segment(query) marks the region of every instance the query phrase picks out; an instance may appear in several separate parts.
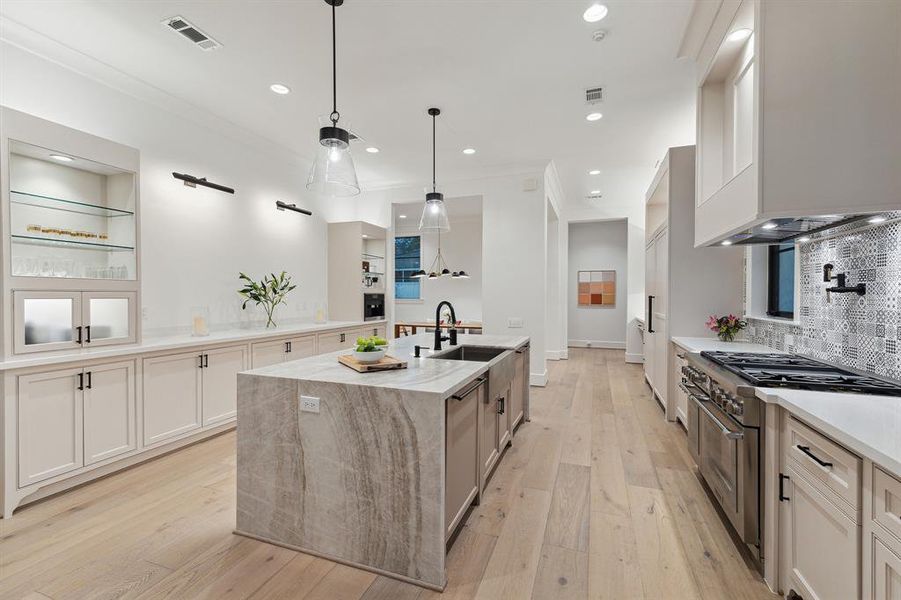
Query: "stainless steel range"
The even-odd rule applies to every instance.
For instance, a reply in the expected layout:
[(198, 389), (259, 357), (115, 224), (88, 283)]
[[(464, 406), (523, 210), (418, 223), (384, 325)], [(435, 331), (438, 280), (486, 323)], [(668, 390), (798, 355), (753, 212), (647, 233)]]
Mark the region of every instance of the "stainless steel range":
[(686, 354), (688, 364), (683, 368), (680, 386), (688, 396), (688, 426), (689, 448), (702, 476), (734, 528), (762, 568), (762, 542), (763, 504), (761, 495), (763, 436), (763, 404), (755, 395), (755, 387), (781, 387), (831, 392), (862, 393), (901, 396), (901, 386), (864, 374), (854, 372), (804, 357), (772, 353), (703, 352)]

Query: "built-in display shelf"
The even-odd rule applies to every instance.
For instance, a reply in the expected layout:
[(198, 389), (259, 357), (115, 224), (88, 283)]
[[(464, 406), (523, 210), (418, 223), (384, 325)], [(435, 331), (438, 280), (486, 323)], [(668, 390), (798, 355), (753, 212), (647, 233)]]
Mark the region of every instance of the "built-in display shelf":
[(11, 235), (13, 243), (54, 247), (80, 249), (93, 250), (120, 251), (133, 251), (136, 249), (132, 246), (127, 246), (95, 242), (89, 242), (70, 240), (32, 236), (16, 235)]
[(384, 256), (381, 256), (372, 254), (362, 253), (362, 257), (365, 259), (369, 259), (384, 260)]
[(20, 191), (10, 190), (11, 204), (25, 205), (49, 209), (110, 218), (117, 217), (134, 216), (134, 212), (105, 206), (69, 200)]

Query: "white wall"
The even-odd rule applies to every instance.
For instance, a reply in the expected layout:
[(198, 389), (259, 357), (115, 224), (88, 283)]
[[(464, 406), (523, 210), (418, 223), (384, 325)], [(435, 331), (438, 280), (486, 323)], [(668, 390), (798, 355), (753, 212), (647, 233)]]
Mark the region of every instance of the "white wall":
[[(543, 385), (547, 382), (545, 330), (546, 280), (546, 238), (547, 206), (544, 190), (544, 170), (538, 169), (533, 172), (447, 183), (441, 189), (450, 203), (454, 197), (481, 196), (483, 212), (482, 252), (484, 256), (482, 278), (482, 316), (485, 334), (526, 335), (531, 337), (530, 381), (534, 385)], [(407, 187), (365, 191), (356, 198), (330, 202), (325, 208), (328, 221), (362, 220), (392, 228), (392, 204), (424, 202), (422, 185)], [(510, 326), (510, 319), (521, 319), (522, 327)], [(385, 300), (393, 307), (393, 297), (390, 287)]]
[[(625, 348), (626, 342), (627, 301), (626, 284), (628, 280), (628, 233), (626, 220), (569, 224), (568, 249), (567, 297), (568, 307), (568, 334), (570, 346), (585, 346), (615, 348)], [(615, 269), (617, 283), (616, 304), (612, 306), (599, 306), (584, 307), (578, 305), (577, 283), (579, 270), (604, 270)]]
[[(447, 277), (434, 280), (422, 279), (420, 283), (421, 289), (421, 301), (394, 301), (394, 318), (399, 321), (434, 321), (436, 305), (443, 300), (448, 300), (453, 304), (457, 318), (466, 321), (482, 321), (482, 219), (480, 215), (463, 218), (452, 218), (450, 232), (441, 235), (442, 254), (452, 271), (463, 269), (470, 275), (470, 279), (454, 279)], [(395, 236), (421, 235), (422, 269), (428, 269), (437, 252), (437, 234), (429, 233), (421, 234), (418, 230), (418, 221), (411, 215), (417, 215), (421, 208), (417, 205), (415, 210), (410, 210), (412, 226), (394, 230)], [(449, 204), (454, 199), (448, 198)]]
[(553, 360), (566, 359), (568, 355), (566, 316), (566, 292), (567, 226), (561, 215), (561, 210), (566, 201), (555, 163), (551, 162), (545, 169), (545, 193), (547, 201), (547, 242), (546, 271), (547, 275), (546, 318), (546, 334), (547, 358)]
[[(4, 42), (0, 50), (0, 104), (139, 149), (141, 153), (140, 181), (144, 326), (145, 334), (189, 329), (191, 306), (209, 305), (212, 325), (260, 323), (264, 313), (258, 310), (242, 312), (236, 291), (238, 270), (258, 277), (272, 271), (287, 270), (299, 286), (277, 312), (277, 321), (312, 319), (316, 302), (326, 302), (326, 225), (316, 200), (304, 191), (308, 165), (301, 164), (279, 148), (269, 146), (223, 123), (216, 131), (126, 94)], [(204, 188), (190, 189), (171, 176), (172, 171), (192, 174), (234, 187), (238, 193), (231, 195)], [(314, 210), (314, 217), (275, 210), (278, 199)]]

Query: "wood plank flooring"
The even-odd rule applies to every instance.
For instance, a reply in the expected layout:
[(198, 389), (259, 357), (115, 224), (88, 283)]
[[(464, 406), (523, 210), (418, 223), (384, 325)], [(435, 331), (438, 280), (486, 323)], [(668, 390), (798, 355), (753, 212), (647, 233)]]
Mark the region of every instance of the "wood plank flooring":
[(233, 535), (235, 500), (235, 436), (232, 432), (17, 511), (12, 520), (0, 520), (0, 598), (53, 600), (95, 598), (229, 598), (315, 600), (609, 599), (774, 599), (722, 522), (694, 471), (681, 427), (663, 420), (661, 409), (650, 396), (640, 366), (624, 364), (622, 351), (572, 348), (569, 361), (549, 362), (550, 382), (546, 388), (532, 388), (532, 421), (521, 427), (490, 482), (484, 503), (473, 509), (449, 554), (448, 589), (440, 594), (325, 560)]

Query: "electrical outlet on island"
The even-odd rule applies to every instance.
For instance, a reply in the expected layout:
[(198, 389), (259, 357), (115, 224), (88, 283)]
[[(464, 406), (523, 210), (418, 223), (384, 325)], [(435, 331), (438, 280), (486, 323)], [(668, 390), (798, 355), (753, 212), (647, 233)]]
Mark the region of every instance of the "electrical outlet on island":
[(316, 397), (305, 396), (301, 395), (300, 398), (300, 410), (303, 412), (320, 413), (320, 398)]

